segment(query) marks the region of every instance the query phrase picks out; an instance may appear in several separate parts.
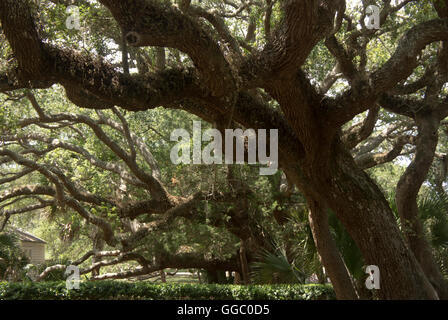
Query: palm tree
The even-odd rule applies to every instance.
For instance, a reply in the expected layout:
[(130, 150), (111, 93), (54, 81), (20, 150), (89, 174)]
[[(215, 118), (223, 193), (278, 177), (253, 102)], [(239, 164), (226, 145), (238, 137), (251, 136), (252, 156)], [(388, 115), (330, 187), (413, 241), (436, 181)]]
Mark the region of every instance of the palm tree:
[(271, 284), (288, 283), (305, 283), (306, 278), (304, 273), (298, 269), (294, 262), (290, 263), (287, 258), (285, 248), (274, 244), (275, 249), (273, 253), (264, 249), (260, 255), (259, 253), (259, 261), (252, 263), (252, 278), (255, 283)]
[[(448, 278), (448, 197), (446, 194), (442, 194), (428, 190), (419, 197), (418, 202), (419, 217), (423, 224), (425, 235), (432, 247), (434, 255), (443, 275)], [(389, 197), (390, 204), (398, 222), (399, 222), (398, 214), (395, 202), (395, 194), (391, 193)]]
[(0, 280), (6, 280), (9, 276), (13, 280), (18, 280), (20, 277), (20, 271), (28, 264), (29, 260), (24, 254), (20, 246), (18, 238), (13, 234), (5, 232), (0, 232)]
[[(252, 276), (255, 282), (264, 283), (286, 283), (304, 283), (306, 279), (314, 274), (318, 277), (320, 282), (325, 283), (326, 279), (313, 238), (308, 219), (308, 212), (305, 206), (304, 208), (288, 211), (289, 217), (288, 222), (285, 226), (286, 237), (281, 241), (277, 239), (272, 246), (272, 250), (268, 251), (264, 250), (258, 257), (258, 261), (252, 264)], [(364, 268), (364, 262), (360, 251), (352, 239), (339, 221), (332, 212), (329, 212), (329, 222), (332, 235), (351, 274), (359, 282), (363, 285), (365, 277)], [(288, 247), (289, 250), (284, 249)]]

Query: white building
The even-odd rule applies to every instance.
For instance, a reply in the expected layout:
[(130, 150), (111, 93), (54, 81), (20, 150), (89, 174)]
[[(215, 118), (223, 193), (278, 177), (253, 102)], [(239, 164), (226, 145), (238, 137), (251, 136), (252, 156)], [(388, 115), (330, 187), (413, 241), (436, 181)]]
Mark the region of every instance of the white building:
[(40, 264), (45, 262), (45, 248), (46, 242), (43, 240), (29, 233), (24, 231), (17, 228), (13, 228), (13, 232), (16, 234), (20, 241), (22, 249), (30, 260), (30, 263), (35, 265)]

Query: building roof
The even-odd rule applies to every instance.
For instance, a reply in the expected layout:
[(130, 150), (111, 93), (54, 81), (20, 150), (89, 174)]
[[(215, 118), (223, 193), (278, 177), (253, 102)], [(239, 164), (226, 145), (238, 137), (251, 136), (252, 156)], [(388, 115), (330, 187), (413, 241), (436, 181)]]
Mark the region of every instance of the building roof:
[(43, 240), (29, 233), (17, 228), (13, 227), (12, 226), (12, 231), (18, 236), (19, 240), (27, 242), (40, 243), (46, 244), (47, 243)]

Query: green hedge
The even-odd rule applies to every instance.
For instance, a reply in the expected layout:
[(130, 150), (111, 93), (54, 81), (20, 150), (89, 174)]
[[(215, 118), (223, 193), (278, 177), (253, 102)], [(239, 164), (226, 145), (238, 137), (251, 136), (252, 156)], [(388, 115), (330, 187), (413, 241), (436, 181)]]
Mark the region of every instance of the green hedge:
[(79, 290), (67, 290), (65, 282), (47, 282), (35, 283), (31, 282), (15, 283), (0, 282), (0, 300), (116, 300), (176, 300), (180, 299), (203, 300), (320, 300), (336, 299), (331, 285), (252, 285), (248, 286), (204, 284), (154, 284), (146, 282), (102, 281), (86, 281), (81, 283)]

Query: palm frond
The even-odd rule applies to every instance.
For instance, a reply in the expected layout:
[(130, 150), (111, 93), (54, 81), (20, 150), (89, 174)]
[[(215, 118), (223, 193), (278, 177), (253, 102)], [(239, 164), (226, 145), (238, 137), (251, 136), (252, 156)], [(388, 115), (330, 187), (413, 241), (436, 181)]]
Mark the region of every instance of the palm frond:
[(305, 274), (287, 260), (285, 249), (278, 247), (274, 253), (264, 249), (259, 255), (259, 261), (252, 263), (251, 266), (252, 271), (251, 275), (255, 283), (271, 284), (276, 283), (304, 283), (305, 279)]
[(440, 248), (448, 246), (448, 196), (434, 193), (429, 193), (419, 198), (418, 204), (420, 220), (422, 220), (426, 230), (427, 236), (434, 248)]

